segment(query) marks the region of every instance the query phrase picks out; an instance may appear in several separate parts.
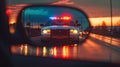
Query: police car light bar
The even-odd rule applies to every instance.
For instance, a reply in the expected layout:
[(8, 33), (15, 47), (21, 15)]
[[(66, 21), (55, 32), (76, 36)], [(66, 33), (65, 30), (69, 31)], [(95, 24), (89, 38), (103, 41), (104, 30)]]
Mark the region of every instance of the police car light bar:
[(70, 20), (71, 18), (67, 16), (63, 16), (65, 17), (49, 17), (49, 19), (54, 20)]
[(49, 19), (54, 20), (58, 19), (56, 18), (58, 17), (49, 17)]

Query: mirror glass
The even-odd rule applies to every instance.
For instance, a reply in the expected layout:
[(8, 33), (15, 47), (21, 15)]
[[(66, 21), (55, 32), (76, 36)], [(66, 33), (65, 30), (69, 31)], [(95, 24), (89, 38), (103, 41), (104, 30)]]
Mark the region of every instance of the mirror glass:
[(22, 22), (25, 29), (25, 31), (27, 35), (30, 39), (30, 40), (36, 44), (40, 45), (43, 44), (50, 43), (48, 44), (53, 43), (80, 43), (86, 39), (89, 35), (90, 31), (90, 25), (89, 21), (87, 17), (84, 13), (83, 11), (76, 9), (65, 7), (55, 7), (51, 6), (47, 7), (43, 6), (38, 6), (36, 7), (29, 7), (25, 8), (22, 12)]

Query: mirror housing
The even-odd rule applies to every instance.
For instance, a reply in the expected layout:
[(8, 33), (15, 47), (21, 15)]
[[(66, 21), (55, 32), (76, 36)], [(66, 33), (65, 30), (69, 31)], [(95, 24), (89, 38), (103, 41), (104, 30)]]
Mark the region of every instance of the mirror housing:
[[(74, 20), (78, 19), (79, 20), (74, 22), (76, 23), (76, 22), (78, 23), (77, 26), (83, 26), (80, 28), (83, 28), (83, 32), (85, 30), (90, 33), (91, 29), (91, 25), (89, 21), (88, 16), (80, 9), (74, 7), (68, 6), (52, 5), (32, 5), (30, 6), (24, 7), (20, 12), (17, 19), (16, 30), (16, 32), (15, 32), (19, 37), (19, 39), (24, 40), (22, 37), (24, 36), (26, 42), (27, 39), (27, 42), (32, 42), (34, 44), (36, 43), (29, 38), (33, 37), (31, 36), (34, 32), (36, 36), (42, 35), (40, 34), (41, 30), (42, 25), (43, 26), (47, 26), (49, 25), (41, 24), (41, 23), (36, 26), (30, 26), (33, 25), (37, 24), (34, 22), (36, 22), (36, 21), (32, 19), (36, 19), (42, 22), (44, 22), (40, 20), (47, 20), (45, 19), (41, 19), (45, 16), (42, 15), (50, 15), (46, 13), (51, 12), (52, 9), (53, 12), (49, 14), (53, 14), (50, 16), (54, 15), (55, 12), (53, 11), (55, 11), (59, 13), (58, 14), (60, 17), (60, 12), (62, 13), (63, 12), (65, 12), (63, 10), (69, 11), (64, 13), (69, 13), (70, 17), (71, 16), (75, 17), (73, 18)], [(40, 13), (38, 14), (42, 16), (39, 16), (39, 19), (35, 18), (33, 15), (29, 15), (30, 13)], [(87, 38), (89, 35), (90, 34), (86, 34), (87, 36), (86, 35), (82, 41), (81, 39), (81, 43), (87, 39)], [(28, 18), (30, 23), (26, 24), (26, 20), (24, 19)], [(78, 22), (82, 19), (80, 18), (83, 18), (84, 23), (80, 22)], [(29, 8), (30, 9), (34, 12), (27, 12)], [(61, 11), (59, 12), (57, 11), (56, 10), (56, 8), (60, 10), (58, 11)], [(69, 14), (65, 14), (64, 14), (64, 16), (65, 16)], [(47, 10), (48, 8), (48, 11), (43, 11), (46, 10)], [(35, 12), (35, 11), (39, 11), (40, 12)], [(35, 14), (34, 15), (37, 17), (37, 15)], [(26, 27), (28, 28), (30, 29), (26, 29)], [(78, 14), (75, 13), (77, 12)], [(27, 13), (29, 14), (24, 14)], [(35, 32), (37, 31), (38, 33)], [(57, 13), (56, 14), (57, 16)], [(26, 17), (27, 16), (29, 17)], [(34, 30), (35, 29), (37, 30)]]

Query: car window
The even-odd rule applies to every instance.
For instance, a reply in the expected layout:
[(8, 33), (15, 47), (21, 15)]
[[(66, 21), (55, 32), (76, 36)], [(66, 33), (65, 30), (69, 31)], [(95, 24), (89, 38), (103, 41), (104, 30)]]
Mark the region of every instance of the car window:
[[(14, 34), (15, 30), (14, 26), (13, 25), (18, 22), (16, 22), (16, 18), (20, 10), (25, 6), (27, 6), (33, 4), (47, 4), (64, 5), (73, 6), (83, 10), (88, 16), (88, 18), (92, 27), (92, 30), (89, 36), (89, 37), (84, 43), (80, 44), (73, 44), (65, 46), (58, 47), (45, 47), (47, 46), (39, 47), (33, 47), (28, 44), (22, 44), (19, 46), (14, 46), (16, 45), (11, 46), (11, 51), (14, 55), (17, 54), (27, 56), (34, 55), (32, 56), (37, 56), (57, 58), (67, 59), (82, 60), (98, 61), (107, 62), (115, 62), (120, 63), (120, 6), (120, 0), (7, 0), (7, 7), (9, 11), (9, 20), (10, 30), (11, 34)], [(87, 32), (83, 31), (84, 32), (79, 32), (83, 34), (80, 34), (81, 36), (87, 34)], [(46, 31), (47, 30), (43, 31), (46, 32)], [(50, 20), (49, 22), (51, 22)], [(59, 33), (58, 35), (60, 35)], [(34, 38), (33, 40), (35, 40)]]

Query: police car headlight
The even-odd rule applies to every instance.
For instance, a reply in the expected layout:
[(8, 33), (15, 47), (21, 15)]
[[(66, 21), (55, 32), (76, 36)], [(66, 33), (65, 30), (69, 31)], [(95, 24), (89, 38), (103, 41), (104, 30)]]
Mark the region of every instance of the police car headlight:
[(51, 32), (51, 30), (47, 29), (49, 30), (43, 30), (42, 33), (45, 34), (50, 34)]
[(78, 32), (78, 30), (71, 29), (70, 32), (70, 33), (75, 34), (79, 33)]

